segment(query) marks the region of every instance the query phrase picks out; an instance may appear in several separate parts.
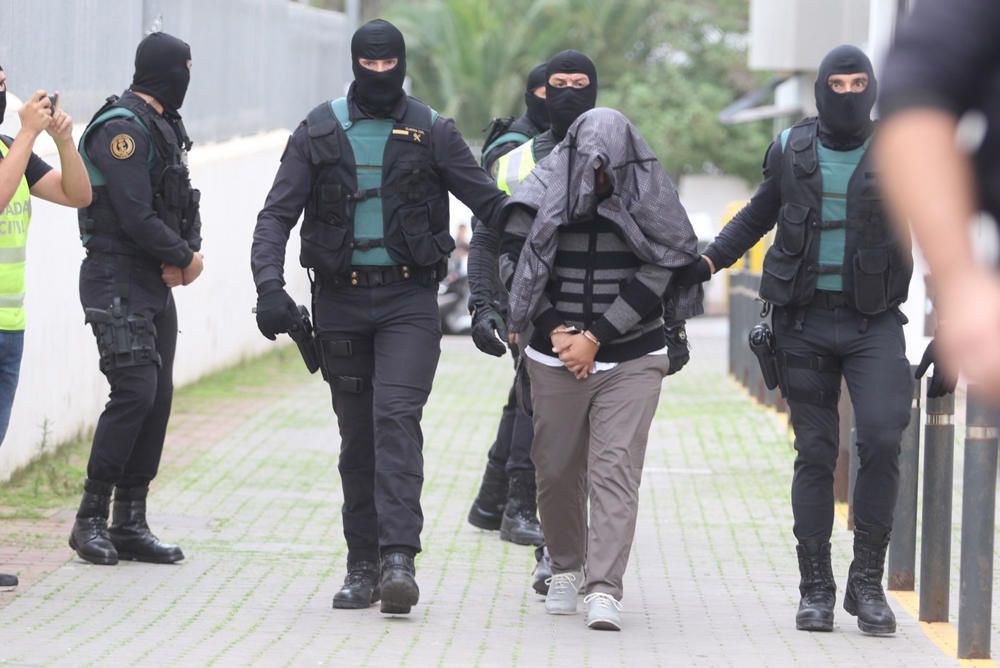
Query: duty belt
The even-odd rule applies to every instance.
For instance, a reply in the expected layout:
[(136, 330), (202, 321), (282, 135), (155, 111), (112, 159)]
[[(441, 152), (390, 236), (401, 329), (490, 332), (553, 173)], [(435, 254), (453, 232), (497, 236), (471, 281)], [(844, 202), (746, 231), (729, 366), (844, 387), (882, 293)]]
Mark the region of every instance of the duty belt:
[(808, 305), (832, 310), (839, 307), (843, 307), (847, 305), (847, 299), (843, 292), (836, 291), (816, 290), (814, 296)]
[(320, 281), (327, 281), (336, 286), (369, 287), (376, 287), (388, 285), (410, 280), (414, 280), (423, 285), (433, 284), (437, 279), (436, 269), (432, 267), (420, 267), (412, 268), (406, 265), (376, 266), (353, 267), (350, 272), (330, 277), (326, 276), (319, 276)]

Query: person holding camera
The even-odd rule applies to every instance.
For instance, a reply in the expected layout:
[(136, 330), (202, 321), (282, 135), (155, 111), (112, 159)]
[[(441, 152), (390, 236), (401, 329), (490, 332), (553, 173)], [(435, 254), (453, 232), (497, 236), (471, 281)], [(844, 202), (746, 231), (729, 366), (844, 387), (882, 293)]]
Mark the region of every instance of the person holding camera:
[[(15, 138), (0, 134), (0, 445), (6, 434), (18, 381), (23, 348), (26, 317), (24, 308), (26, 243), (31, 216), (31, 195), (62, 205), (75, 207), (88, 205), (91, 197), (89, 180), (72, 138), (72, 118), (57, 105), (58, 94), (50, 98), (44, 90), (37, 90), (18, 111), (21, 126)], [(34, 142), (44, 130), (55, 140), (60, 159), (60, 170), (55, 170), (33, 152)], [(0, 124), (6, 112), (7, 86), (6, 75), (0, 66)], [(18, 581), (15, 575), (0, 574), (0, 587), (16, 586)]]

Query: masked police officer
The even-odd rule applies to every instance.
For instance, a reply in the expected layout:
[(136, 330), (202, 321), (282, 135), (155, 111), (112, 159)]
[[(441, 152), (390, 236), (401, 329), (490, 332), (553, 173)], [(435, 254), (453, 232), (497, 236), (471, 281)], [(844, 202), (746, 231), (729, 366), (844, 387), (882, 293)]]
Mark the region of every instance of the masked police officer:
[[(478, 495), (469, 513), (469, 523), (482, 528), (500, 528), (502, 539), (521, 544), (542, 544), (544, 537), (537, 516), (537, 492), (534, 467), (530, 455), (533, 438), (532, 418), (520, 406), (516, 396), (517, 382), (527, 383), (526, 374), (521, 374), (510, 391)], [(582, 114), (595, 107), (598, 93), (598, 78), (595, 63), (584, 54), (570, 49), (554, 55), (545, 66), (545, 103), (550, 121), (549, 129), (498, 158), (494, 171), (499, 187), (510, 194), (527, 178), (537, 163), (547, 157), (564, 137), (570, 125)], [(473, 315), (472, 339), (480, 350), (493, 356), (502, 356), (506, 352), (504, 310), (498, 296), (506, 297), (506, 288), (497, 288), (500, 230), (482, 224), (475, 232), (470, 247), (469, 274)], [(532, 577), (532, 586), (538, 594), (546, 594), (551, 573), (551, 562), (543, 546), (536, 549), (536, 564)], [(505, 267), (502, 273), (512, 273), (512, 267)]]
[[(531, 418), (519, 409), (513, 385), (502, 410), (495, 440), (489, 451), (486, 467), (478, 493), (468, 513), (468, 522), (480, 529), (499, 530), (501, 539), (523, 545), (541, 545), (543, 539), (536, 508), (534, 470), (530, 457), (532, 438)], [(543, 63), (532, 70), (527, 79), (525, 95), (526, 111), (506, 132), (487, 144), (483, 151), (483, 165), (498, 181), (498, 186), (509, 194), (534, 166), (535, 160), (545, 156), (556, 143), (552, 138), (546, 101), (547, 64)], [(504, 313), (506, 308), (506, 290), (491, 283), (477, 286), (469, 303), (473, 313), (480, 309), (479, 324), (484, 306), (494, 302), (499, 313)], [(511, 168), (510, 153), (518, 151), (513, 175), (509, 174)], [(525, 173), (521, 174), (522, 155), (528, 156), (524, 161)], [(491, 331), (486, 333), (487, 346), (493, 337)], [(480, 341), (483, 333), (476, 331), (475, 340)], [(493, 293), (488, 297), (483, 291), (492, 288)], [(476, 280), (482, 283), (482, 278), (477, 275)], [(503, 172), (497, 171), (502, 164)]]
[(727, 224), (699, 261), (687, 268), (678, 279), (683, 284), (709, 279), (711, 272), (731, 265), (777, 223), (777, 236), (765, 259), (759, 296), (773, 307), (773, 324), (782, 393), (788, 402), (797, 453), (792, 488), (794, 525), (801, 578), (797, 629), (812, 631), (832, 631), (836, 589), (829, 548), (834, 516), (833, 475), (838, 452), (838, 401), (842, 376), (847, 382), (857, 422), (857, 445), (860, 461), (853, 506), (855, 515), (854, 554), (845, 591), (844, 608), (857, 618), (861, 631), (882, 636), (895, 632), (895, 618), (885, 599), (881, 581), (898, 485), (898, 452), (902, 432), (908, 423), (912, 383), (898, 306), (906, 299), (912, 266), (909, 248), (895, 239), (883, 209), (869, 151), (873, 128), (870, 113), (876, 98), (876, 82), (869, 59), (861, 50), (845, 44), (832, 50), (821, 63), (814, 87), (819, 118), (809, 118), (782, 132), (766, 152), (763, 181), (748, 205)]
[(421, 548), (422, 515), (420, 498), (423, 476), (421, 414), (430, 391), (440, 351), (440, 329), (435, 290), (455, 244), (449, 233), (448, 191), (459, 197), (480, 219), (490, 222), (507, 199), (476, 161), (454, 124), (402, 90), (406, 70), (404, 38), (397, 28), (382, 19), (364, 24), (353, 36), (351, 46), (354, 81), (346, 96), (317, 106), (291, 136), (255, 230), (251, 262), (258, 293), (257, 324), (267, 338), (295, 329), (300, 321), (297, 306), (282, 287), (286, 240), (304, 208), (300, 264), (314, 271), (313, 298), (317, 336), (341, 434), (340, 470), (344, 491), (343, 521), (348, 550), (348, 574), (332, 605), (338, 608), (364, 608), (381, 599), (382, 613), (408, 613), (419, 598), (413, 558)]
[[(191, 145), (179, 114), (190, 80), (191, 50), (185, 42), (164, 33), (153, 33), (141, 41), (136, 51), (134, 79), (130, 88), (100, 109), (81, 136), (80, 147), (94, 191), (91, 206), (80, 210), (80, 232), (87, 254), (80, 271), (80, 294), (86, 317), (96, 336), (101, 368), (111, 386), (110, 398), (97, 424), (82, 499), (69, 542), (80, 557), (94, 564), (114, 564), (123, 559), (169, 564), (185, 558), (179, 547), (161, 543), (146, 524), (146, 496), (158, 469), (172, 402), (172, 370), (178, 323), (171, 288), (192, 283), (201, 274), (199, 193), (189, 185), (186, 154)], [(114, 492), (114, 509), (110, 531), (107, 525), (112, 488)]]
[(524, 113), (501, 131), (492, 130), (497, 122), (504, 119), (495, 119), (481, 154), (481, 164), (491, 175), (496, 176), (494, 166), (498, 158), (548, 129), (550, 125), (545, 102), (546, 80), (546, 62), (534, 67), (527, 77), (524, 98), (526, 108)]

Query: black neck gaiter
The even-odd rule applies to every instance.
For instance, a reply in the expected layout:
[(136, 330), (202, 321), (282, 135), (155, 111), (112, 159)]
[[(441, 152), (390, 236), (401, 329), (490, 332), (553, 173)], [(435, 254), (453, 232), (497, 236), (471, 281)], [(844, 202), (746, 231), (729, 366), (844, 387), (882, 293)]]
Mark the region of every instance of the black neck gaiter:
[[(376, 19), (361, 26), (353, 36), (351, 44), (352, 67), (355, 80), (356, 101), (365, 112), (375, 115), (387, 115), (404, 94), (403, 87), (406, 72), (405, 43), (402, 33), (392, 24), (382, 19)], [(371, 60), (399, 59), (397, 65), (390, 70), (383, 72), (375, 72), (364, 67), (358, 62), (361, 58)]]
[[(835, 150), (853, 150), (862, 145), (872, 132), (873, 125), (870, 117), (877, 95), (877, 84), (871, 62), (865, 53), (852, 45), (841, 45), (829, 52), (820, 65), (814, 88), (819, 120), (819, 135), (824, 145)], [(863, 93), (835, 93), (828, 83), (828, 77), (837, 74), (866, 73), (870, 82)]]
[(543, 63), (532, 70), (527, 79), (525, 95), (526, 115), (533, 124), (542, 131), (547, 130), (550, 126), (548, 112), (545, 99), (537, 97), (534, 92), (537, 88), (546, 86), (546, 72), (547, 64)]
[[(596, 67), (588, 57), (578, 51), (568, 50), (559, 53), (550, 60), (546, 69), (546, 104), (553, 134), (560, 140), (564, 138), (569, 127), (580, 115), (596, 106), (598, 83)], [(584, 73), (590, 78), (590, 85), (582, 89), (576, 89), (571, 87), (555, 88), (548, 82), (552, 75), (559, 73)]]
[(131, 90), (149, 95), (162, 104), (166, 111), (176, 114), (183, 104), (190, 81), (190, 69), (187, 64), (191, 59), (191, 48), (186, 42), (165, 33), (152, 33), (141, 41), (136, 51), (135, 68)]

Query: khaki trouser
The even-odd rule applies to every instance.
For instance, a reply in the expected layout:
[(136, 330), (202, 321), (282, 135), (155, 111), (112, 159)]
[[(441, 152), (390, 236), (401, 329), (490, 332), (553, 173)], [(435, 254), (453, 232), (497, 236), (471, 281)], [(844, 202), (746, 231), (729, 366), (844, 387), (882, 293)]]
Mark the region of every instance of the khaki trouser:
[[(565, 367), (550, 367), (527, 359), (532, 391), (534, 438), (532, 457), (536, 467), (539, 515), (555, 573), (575, 571), (586, 565), (586, 592), (605, 592), (621, 600), (622, 582), (629, 556), (637, 518), (638, 492), (650, 425), (658, 403), (662, 381), (670, 366), (667, 355), (654, 355), (626, 362), (579, 381)], [(588, 478), (589, 484), (590, 518), (587, 522)]]

